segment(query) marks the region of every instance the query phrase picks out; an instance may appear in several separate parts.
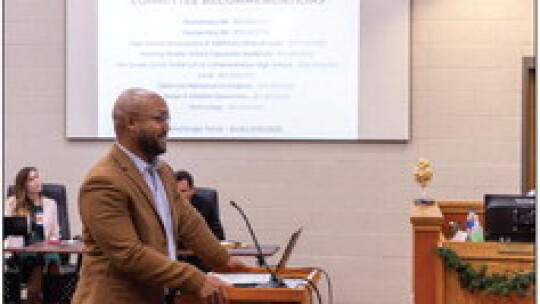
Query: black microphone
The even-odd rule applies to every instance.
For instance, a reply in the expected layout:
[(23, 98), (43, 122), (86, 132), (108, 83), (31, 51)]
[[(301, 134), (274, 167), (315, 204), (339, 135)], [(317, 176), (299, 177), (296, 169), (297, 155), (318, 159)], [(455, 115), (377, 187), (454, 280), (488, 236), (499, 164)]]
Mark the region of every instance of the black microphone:
[(287, 287), (283, 281), (268, 265), (262, 251), (251, 225), (247, 217), (243, 211), (234, 201), (230, 201), (230, 203), (233, 207), (237, 209), (242, 216), (247, 226), (251, 236), (258, 251), (258, 256), (257, 256), (260, 266), (264, 266), (269, 273), (271, 277), (270, 282), (258, 285), (257, 288), (280, 288)]

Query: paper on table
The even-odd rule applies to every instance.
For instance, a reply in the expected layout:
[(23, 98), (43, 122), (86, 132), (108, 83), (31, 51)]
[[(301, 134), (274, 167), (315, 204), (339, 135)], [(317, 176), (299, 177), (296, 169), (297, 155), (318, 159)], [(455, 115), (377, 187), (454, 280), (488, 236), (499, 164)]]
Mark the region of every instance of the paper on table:
[(263, 273), (215, 273), (214, 275), (223, 281), (234, 285), (237, 284), (252, 284), (265, 283), (270, 280), (270, 275)]
[[(258, 273), (218, 273), (213, 274), (220, 279), (226, 282), (236, 286), (249, 286), (254, 287), (251, 285), (263, 284), (269, 282), (270, 278), (270, 274)], [(306, 283), (306, 279), (286, 278), (282, 280), (287, 286), (287, 288), (296, 288)]]
[(4, 242), (4, 247), (24, 247), (25, 243), (24, 237), (22, 236), (7, 236)]
[(288, 288), (297, 288), (302, 285), (304, 285), (308, 282), (304, 279), (300, 279), (286, 278), (282, 281), (284, 281)]
[(451, 240), (454, 241), (461, 242), (465, 242), (467, 239), (468, 234), (464, 231), (458, 230), (454, 236), (453, 236)]

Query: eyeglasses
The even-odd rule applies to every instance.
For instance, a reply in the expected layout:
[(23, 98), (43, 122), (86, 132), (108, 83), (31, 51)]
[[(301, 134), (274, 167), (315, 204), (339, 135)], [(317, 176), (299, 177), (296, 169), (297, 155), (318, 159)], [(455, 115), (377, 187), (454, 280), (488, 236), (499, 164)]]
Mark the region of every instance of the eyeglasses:
[(162, 124), (168, 123), (170, 122), (170, 118), (168, 114), (147, 115), (142, 114), (139, 116), (143, 116), (156, 122)]
[(152, 118), (151, 119), (159, 123), (169, 123), (170, 119), (169, 115), (153, 115), (148, 117)]

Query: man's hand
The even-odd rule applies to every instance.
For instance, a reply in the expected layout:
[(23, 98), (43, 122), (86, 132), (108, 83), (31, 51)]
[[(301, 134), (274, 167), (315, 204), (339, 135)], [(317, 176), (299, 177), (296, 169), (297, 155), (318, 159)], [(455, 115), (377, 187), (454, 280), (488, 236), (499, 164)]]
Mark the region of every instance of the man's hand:
[(206, 274), (206, 279), (203, 286), (199, 292), (198, 296), (201, 304), (228, 304), (227, 288), (233, 286), (222, 281), (211, 273)]
[(251, 267), (247, 266), (241, 259), (235, 256), (230, 256), (226, 263), (226, 264), (223, 265), (215, 269), (216, 272), (250, 272)]
[(245, 272), (249, 270), (249, 268), (240, 258), (233, 256), (231, 256), (227, 262), (227, 267), (226, 271), (229, 272)]

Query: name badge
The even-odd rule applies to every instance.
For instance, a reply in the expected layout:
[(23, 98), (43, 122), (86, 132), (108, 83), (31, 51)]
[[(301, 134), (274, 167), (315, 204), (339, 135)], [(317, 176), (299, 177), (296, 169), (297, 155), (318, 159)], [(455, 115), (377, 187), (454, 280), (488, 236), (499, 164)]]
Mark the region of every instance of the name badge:
[(43, 213), (41, 212), (37, 213), (35, 215), (36, 224), (39, 225), (43, 225), (44, 220)]

